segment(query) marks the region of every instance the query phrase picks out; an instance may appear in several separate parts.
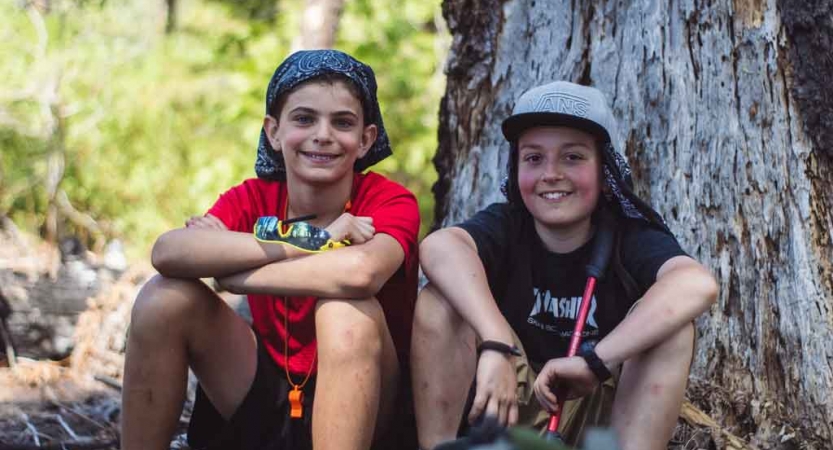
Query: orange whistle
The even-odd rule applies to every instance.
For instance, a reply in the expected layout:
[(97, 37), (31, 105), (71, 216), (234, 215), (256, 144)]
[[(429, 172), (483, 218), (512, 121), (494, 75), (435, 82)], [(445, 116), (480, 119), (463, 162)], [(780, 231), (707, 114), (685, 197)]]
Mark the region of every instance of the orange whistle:
[(303, 408), (302, 404), (303, 398), (303, 392), (297, 386), (293, 386), (293, 390), (289, 392), (288, 397), (291, 406), (290, 413), (290, 418), (296, 419), (297, 418), (302, 418), (303, 414)]

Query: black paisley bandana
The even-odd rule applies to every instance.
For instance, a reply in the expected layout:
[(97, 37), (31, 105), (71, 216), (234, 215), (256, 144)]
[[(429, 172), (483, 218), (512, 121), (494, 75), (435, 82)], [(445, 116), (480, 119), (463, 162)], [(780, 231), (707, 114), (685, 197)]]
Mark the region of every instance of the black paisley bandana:
[[(343, 76), (352, 81), (361, 93), (365, 125), (375, 124), (378, 131), (376, 140), (365, 156), (357, 160), (354, 166), (355, 172), (361, 172), (392, 154), (389, 140), (384, 127), (376, 94), (377, 86), (374, 73), (369, 66), (340, 51), (332, 50), (314, 50), (295, 52), (278, 66), (269, 83), (266, 95), (266, 114), (270, 114), (270, 108), (276, 99), (304, 82), (320, 76), (335, 74)], [(255, 168), (258, 178), (282, 181), (286, 180), (286, 171), (282, 153), (274, 151), (262, 128), (258, 147)]]

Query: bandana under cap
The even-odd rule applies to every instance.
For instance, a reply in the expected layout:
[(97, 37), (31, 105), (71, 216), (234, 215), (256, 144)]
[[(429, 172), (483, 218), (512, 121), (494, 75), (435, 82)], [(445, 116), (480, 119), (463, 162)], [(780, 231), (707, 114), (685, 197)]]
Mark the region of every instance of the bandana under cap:
[[(384, 127), (376, 94), (377, 86), (373, 71), (369, 66), (342, 52), (335, 50), (313, 50), (295, 52), (277, 67), (269, 83), (266, 95), (266, 114), (270, 114), (270, 108), (278, 97), (306, 81), (324, 75), (335, 74), (343, 76), (353, 82), (361, 94), (365, 125), (374, 124), (377, 128), (377, 138), (366, 154), (355, 162), (354, 168), (355, 172), (361, 172), (392, 154), (389, 139)], [(260, 134), (255, 170), (259, 178), (282, 181), (286, 180), (286, 170), (282, 153), (274, 151), (263, 129)]]

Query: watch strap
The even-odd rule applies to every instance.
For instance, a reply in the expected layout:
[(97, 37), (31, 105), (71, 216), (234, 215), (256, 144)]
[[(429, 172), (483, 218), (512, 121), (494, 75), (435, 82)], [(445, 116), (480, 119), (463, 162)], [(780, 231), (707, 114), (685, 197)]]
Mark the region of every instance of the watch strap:
[(595, 352), (593, 345), (582, 345), (577, 356), (581, 356), (585, 361), (600, 383), (603, 383), (613, 377), (612, 374)]
[(499, 341), (485, 340), (478, 345), (477, 350), (478, 355), (486, 350), (490, 350), (505, 354), (506, 355), (518, 356), (522, 356), (522, 353), (518, 347), (514, 345), (510, 345)]

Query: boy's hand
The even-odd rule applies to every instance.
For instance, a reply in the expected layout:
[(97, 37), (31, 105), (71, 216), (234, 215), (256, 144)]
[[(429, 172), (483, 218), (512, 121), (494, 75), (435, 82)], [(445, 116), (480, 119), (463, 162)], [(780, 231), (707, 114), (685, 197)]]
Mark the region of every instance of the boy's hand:
[(223, 222), (216, 217), (210, 214), (206, 214), (205, 216), (193, 216), (185, 222), (186, 228), (205, 229), (211, 229), (224, 231), (228, 229)]
[(330, 233), (332, 240), (337, 242), (347, 239), (352, 244), (361, 244), (370, 240), (375, 234), (375, 230), (372, 218), (363, 216), (358, 217), (348, 213), (344, 213), (327, 227), (326, 231)]
[(535, 395), (539, 402), (548, 412), (553, 413), (557, 411), (558, 399), (553, 390), (558, 386), (564, 386), (567, 397), (565, 400), (583, 397), (593, 391), (600, 384), (595, 375), (589, 368), (582, 357), (556, 358), (548, 361), (537, 377), (533, 387)]
[(500, 426), (514, 425), (518, 419), (517, 386), (517, 378), (514, 364), (509, 356), (493, 351), (483, 351), (479, 357), (476, 376), (476, 393), (468, 419), (470, 423), (474, 423), (482, 414), (496, 418)]

